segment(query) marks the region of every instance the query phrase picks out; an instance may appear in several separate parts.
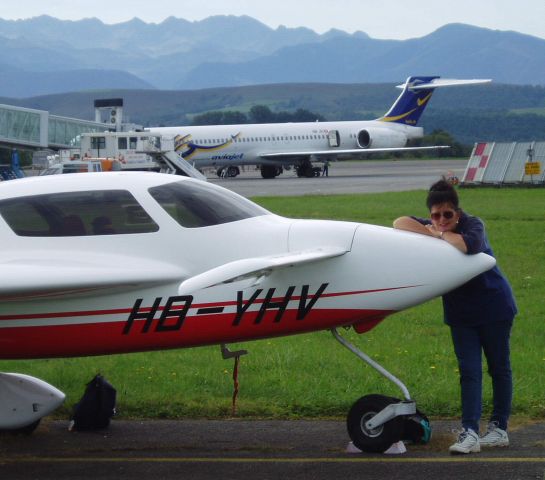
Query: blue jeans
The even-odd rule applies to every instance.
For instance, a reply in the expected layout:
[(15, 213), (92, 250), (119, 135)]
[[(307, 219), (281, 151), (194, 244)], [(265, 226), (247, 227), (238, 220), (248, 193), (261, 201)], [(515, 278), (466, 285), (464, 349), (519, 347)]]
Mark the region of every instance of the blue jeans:
[(500, 322), (475, 327), (451, 326), (451, 332), (455, 353), (457, 357), (460, 375), (462, 414), (462, 428), (470, 428), (478, 433), (482, 407), (482, 351), (487, 359), (488, 372), (492, 379), (493, 395), (493, 412), (490, 420), (498, 423), (499, 428), (506, 430), (511, 409), (512, 395), (512, 379), (509, 342), (512, 322)]

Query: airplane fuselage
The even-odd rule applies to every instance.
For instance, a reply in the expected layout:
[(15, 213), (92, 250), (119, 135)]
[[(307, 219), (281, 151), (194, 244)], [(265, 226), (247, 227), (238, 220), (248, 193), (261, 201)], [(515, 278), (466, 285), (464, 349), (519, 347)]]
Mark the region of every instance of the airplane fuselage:
[(404, 84), (399, 86), (402, 92), (387, 113), (375, 120), (270, 124), (259, 124), (163, 127), (149, 129), (152, 133), (175, 138), (175, 151), (197, 168), (209, 166), (219, 167), (245, 165), (260, 165), (263, 178), (272, 178), (281, 173), (282, 167), (295, 166), (298, 176), (313, 176), (312, 162), (357, 158), (378, 152), (438, 148), (446, 147), (406, 147), (408, 140), (423, 137), (423, 129), (417, 126), (420, 117), (430, 100), (435, 89), (439, 88), (488, 82), (490, 80), (455, 80), (441, 79), (436, 76), (414, 76), (408, 78)]
[[(483, 254), (470, 256), (437, 239), (362, 223), (291, 219), (274, 215), (240, 196), (206, 182), (152, 173), (110, 172), (37, 177), (7, 182), (0, 191), (0, 235), (4, 242), (0, 260), (4, 274), (0, 280), (0, 358), (28, 358), (91, 355), (238, 342), (353, 325), (359, 331), (368, 330), (387, 315), (435, 297), (455, 287), (492, 266), (495, 260)], [(105, 227), (105, 215), (111, 222)]]
[[(423, 128), (375, 120), (365, 121), (288, 123), (278, 124), (258, 124), (170, 127), (151, 128), (150, 132), (175, 138), (176, 151), (197, 167), (235, 165), (252, 165), (259, 164), (280, 165), (293, 164), (297, 157), (304, 158), (314, 155), (318, 152), (321, 157), (326, 158), (329, 151), (331, 159), (343, 154), (344, 150), (359, 150), (362, 154), (366, 154), (365, 150), (372, 148), (403, 148), (408, 140), (423, 137)], [(343, 155), (357, 157), (357, 152)]]

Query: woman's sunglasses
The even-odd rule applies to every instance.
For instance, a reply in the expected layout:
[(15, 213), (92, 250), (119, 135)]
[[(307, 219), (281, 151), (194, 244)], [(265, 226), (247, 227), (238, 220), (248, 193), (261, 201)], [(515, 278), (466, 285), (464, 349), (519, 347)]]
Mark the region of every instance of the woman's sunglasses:
[(442, 215), (445, 219), (449, 220), (453, 218), (455, 213), (455, 212), (451, 210), (446, 210), (448, 211), (440, 212), (435, 212), (430, 214), (431, 219), (436, 221), (440, 219)]

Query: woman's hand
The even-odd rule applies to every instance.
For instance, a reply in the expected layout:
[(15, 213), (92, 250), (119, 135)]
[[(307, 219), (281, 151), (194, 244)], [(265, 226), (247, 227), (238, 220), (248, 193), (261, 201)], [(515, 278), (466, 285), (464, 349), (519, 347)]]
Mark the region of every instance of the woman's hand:
[(432, 224), (428, 224), (430, 225), (426, 225), (426, 227), (431, 235), (437, 238), (442, 238), (442, 232), (436, 229), (436, 227)]

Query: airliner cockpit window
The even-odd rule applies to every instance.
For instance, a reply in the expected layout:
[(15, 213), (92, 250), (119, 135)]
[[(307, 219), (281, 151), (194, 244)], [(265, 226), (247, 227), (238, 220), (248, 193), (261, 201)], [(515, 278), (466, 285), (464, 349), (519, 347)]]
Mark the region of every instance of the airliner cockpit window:
[(188, 228), (204, 227), (232, 222), (248, 218), (269, 214), (269, 212), (242, 197), (227, 190), (216, 188), (203, 182), (182, 181), (150, 188), (149, 191), (153, 198), (182, 226)]

